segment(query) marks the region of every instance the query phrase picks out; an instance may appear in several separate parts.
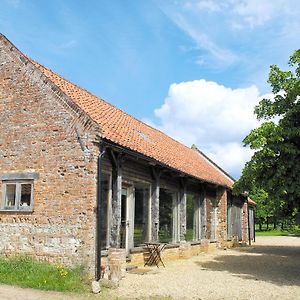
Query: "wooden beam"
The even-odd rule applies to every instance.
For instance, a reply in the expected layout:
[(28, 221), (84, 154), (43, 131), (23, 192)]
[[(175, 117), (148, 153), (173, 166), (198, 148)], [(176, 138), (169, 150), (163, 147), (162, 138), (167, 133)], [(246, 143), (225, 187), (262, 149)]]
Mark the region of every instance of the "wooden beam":
[(110, 246), (113, 248), (120, 248), (120, 238), (121, 216), (121, 208), (122, 186), (122, 170), (121, 157), (120, 153), (116, 158), (115, 154), (111, 151), (112, 156), (111, 156), (114, 161), (112, 171), (112, 217), (111, 221), (110, 242)]

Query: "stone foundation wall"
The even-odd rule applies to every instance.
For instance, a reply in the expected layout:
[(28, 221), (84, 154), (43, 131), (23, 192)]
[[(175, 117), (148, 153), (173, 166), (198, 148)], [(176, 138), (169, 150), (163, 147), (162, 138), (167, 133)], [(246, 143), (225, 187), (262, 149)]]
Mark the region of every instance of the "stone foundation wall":
[[(175, 247), (169, 248), (165, 248), (161, 254), (162, 259), (164, 263), (167, 263), (175, 260), (182, 259), (187, 259), (200, 254), (201, 253), (214, 252), (217, 248), (217, 243), (210, 243), (209, 240), (204, 240), (200, 242), (202, 243), (192, 244), (188, 242), (183, 243)], [(143, 267), (145, 263), (145, 257), (146, 257), (145, 253), (141, 250), (140, 252), (130, 253), (130, 260), (128, 263), (129, 265), (134, 266)]]

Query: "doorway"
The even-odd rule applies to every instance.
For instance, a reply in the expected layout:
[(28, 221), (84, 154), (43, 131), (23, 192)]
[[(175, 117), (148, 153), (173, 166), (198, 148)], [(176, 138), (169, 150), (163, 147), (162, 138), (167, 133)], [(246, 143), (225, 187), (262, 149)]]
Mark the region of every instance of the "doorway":
[(120, 247), (126, 249), (127, 254), (132, 248), (140, 246), (149, 240), (149, 233), (150, 197), (150, 186), (146, 184), (138, 183), (133, 184), (135, 185), (122, 186), (121, 205), (121, 215), (120, 238)]
[(134, 227), (133, 221), (134, 201), (134, 197), (133, 186), (128, 186), (124, 187), (123, 185), (122, 189), (121, 200), (121, 216), (120, 237), (120, 248), (124, 248), (128, 252), (133, 246), (133, 225)]

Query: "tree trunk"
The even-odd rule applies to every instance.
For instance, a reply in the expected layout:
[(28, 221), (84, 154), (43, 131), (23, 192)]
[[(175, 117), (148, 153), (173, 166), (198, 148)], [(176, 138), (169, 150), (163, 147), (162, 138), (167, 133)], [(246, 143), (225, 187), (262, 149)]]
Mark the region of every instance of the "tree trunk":
[(268, 217), (266, 221), (267, 228), (266, 228), (268, 232), (269, 228), (269, 219)]
[(259, 224), (259, 231), (262, 231), (262, 225), (260, 221)]

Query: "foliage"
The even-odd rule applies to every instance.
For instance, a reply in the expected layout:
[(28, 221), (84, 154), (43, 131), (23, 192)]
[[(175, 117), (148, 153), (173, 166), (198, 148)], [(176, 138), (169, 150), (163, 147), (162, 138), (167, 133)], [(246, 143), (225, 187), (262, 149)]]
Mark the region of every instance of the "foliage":
[(265, 223), (267, 219), (268, 218), (272, 217), (274, 213), (274, 210), (273, 203), (269, 201), (269, 199), (268, 195), (264, 190), (260, 188), (261, 189), (254, 188), (251, 192), (249, 196), (250, 196), (250, 198), (256, 202), (256, 205), (255, 216), (258, 223)]
[(82, 292), (87, 291), (87, 287), (83, 282), (82, 268), (68, 269), (61, 265), (56, 266), (43, 262), (36, 261), (29, 257), (25, 256), (16, 256), (9, 258), (0, 257), (0, 282), (2, 283), (16, 285), (23, 287), (27, 287), (36, 288), (44, 290), (69, 291), (76, 292)]
[(300, 48), (290, 57), (289, 64), (292, 70), (286, 71), (280, 70), (278, 66), (274, 65), (270, 67), (269, 82), (272, 88), (274, 99), (262, 99), (255, 108), (254, 112), (259, 120), (265, 120), (260, 126), (249, 133), (243, 141), (245, 146), (248, 146), (255, 151), (250, 161), (246, 163), (241, 177), (236, 183), (234, 187), (234, 193), (240, 193), (246, 191), (254, 194), (259, 189), (265, 190), (274, 203), (275, 207), (285, 210), (290, 216), (293, 213), (295, 208), (300, 208), (300, 103)]

